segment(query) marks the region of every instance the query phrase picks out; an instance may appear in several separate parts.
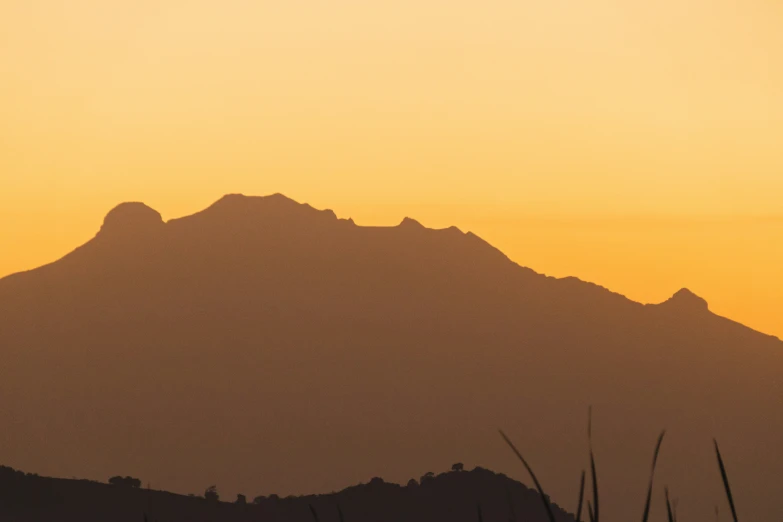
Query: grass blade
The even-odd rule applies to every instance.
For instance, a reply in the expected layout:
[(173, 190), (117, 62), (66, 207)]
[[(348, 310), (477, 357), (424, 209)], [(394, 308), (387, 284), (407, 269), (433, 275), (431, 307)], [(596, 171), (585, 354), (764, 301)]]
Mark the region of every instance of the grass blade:
[(316, 510), (312, 504), (310, 504), (309, 507), (312, 514), (315, 522), (319, 522), (319, 518)]
[(578, 503), (576, 514), (576, 519), (575, 517), (576, 522), (581, 522), (581, 514), (583, 505), (585, 484), (585, 472), (583, 469), (581, 476)]
[(483, 522), (483, 517), (481, 505), (479, 502), (477, 505), (478, 522)]
[(599, 499), (597, 479), (597, 474), (593, 449), (592, 442), (592, 407), (589, 408), (588, 425), (588, 438), (590, 454), (591, 472), (593, 495), (593, 515), (590, 519), (595, 522), (599, 522)]
[(338, 503), (337, 507), (339, 519), (340, 522), (344, 522), (344, 516), (341, 508), (339, 504)]
[(736, 512), (732, 494), (727, 474), (720, 452), (718, 445), (717, 440), (714, 440), (714, 443), (716, 454), (718, 461), (725, 490), (730, 506), (734, 522), (738, 522), (738, 518)]
[(591, 522), (595, 522), (595, 518), (594, 511), (592, 505), (590, 501), (588, 501), (588, 513), (589, 521)]
[(554, 514), (548, 497), (545, 493), (540, 483), (534, 473), (532, 469), (524, 458), (511, 441), (501, 429), (500, 434), (512, 450), (523, 464), (533, 480), (535, 485), (544, 504), (550, 522), (555, 522)]
[[(646, 501), (645, 508), (643, 515), (643, 522), (647, 522), (649, 515), (651, 504), (651, 499), (653, 487), (654, 474), (659, 453), (666, 431), (664, 429), (659, 436), (655, 449), (653, 459), (652, 467), (649, 484)], [(668, 499), (667, 502), (668, 505)]]
[(672, 508), (669, 497), (669, 491), (667, 486), (665, 489), (665, 497), (667, 510), (668, 522), (675, 522), (675, 518), (673, 514)]

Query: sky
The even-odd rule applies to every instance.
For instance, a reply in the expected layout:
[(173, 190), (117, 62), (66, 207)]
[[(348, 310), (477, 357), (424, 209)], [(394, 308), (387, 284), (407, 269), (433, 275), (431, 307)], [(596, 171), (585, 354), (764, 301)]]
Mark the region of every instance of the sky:
[(513, 0), (284, 1), (217, 0), (0, 0), (0, 276), (56, 260), (94, 235), (109, 209), (123, 201), (144, 201), (169, 219), (198, 211), (228, 192), (261, 195), (279, 192), (365, 225), (394, 225), (408, 215), (433, 228), (455, 225), (484, 237), (519, 263), (549, 275), (582, 277), (642, 302), (660, 302), (684, 286), (706, 298), (713, 311), (783, 338), (783, 158), (783, 4), (777, 0)]

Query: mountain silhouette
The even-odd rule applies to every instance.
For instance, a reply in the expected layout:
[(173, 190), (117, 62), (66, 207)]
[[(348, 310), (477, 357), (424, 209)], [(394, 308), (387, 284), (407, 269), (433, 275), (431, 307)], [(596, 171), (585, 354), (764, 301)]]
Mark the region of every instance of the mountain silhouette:
[(477, 236), (454, 228), (431, 230), (408, 217), (395, 227), (365, 227), (278, 195), (257, 198), (230, 194), (195, 215), (164, 222), (156, 211), (140, 203), (124, 203), (110, 212), (96, 237), (53, 264), (0, 280), (0, 461), (43, 474), (102, 478), (121, 468), (174, 492), (198, 491), (215, 482), (225, 491), (298, 493), (336, 490), (376, 472), (393, 480), (447, 466), (455, 455), (529, 480), (495, 430), (502, 427), (525, 453), (550, 496), (562, 505), (575, 504), (579, 474), (586, 465), (586, 411), (594, 406), (593, 434), (602, 498), (602, 514), (610, 520), (639, 515), (646, 491), (652, 447), (658, 430), (668, 426), (657, 479), (681, 499), (681, 517), (704, 519), (722, 499), (710, 444), (718, 436), (733, 481), (738, 508), (748, 519), (769, 520), (780, 514), (775, 501), (783, 468), (783, 342), (711, 313), (705, 301), (684, 288), (664, 303), (644, 306), (599, 286), (572, 278), (556, 279), (520, 266)]
[[(433, 520), (476, 522), (479, 504), (486, 520), (509, 521), (548, 522), (538, 493), (507, 477), (482, 468), (466, 471), (454, 471), (411, 480), (404, 486), (387, 482), (377, 477), (367, 482), (331, 494), (282, 497), (273, 494), (239, 500), (219, 498), (211, 501), (200, 495), (180, 495), (150, 489), (101, 483), (93, 481), (48, 478), (23, 473), (0, 465), (0, 518), (17, 522), (38, 522), (44, 520), (57, 520), (63, 522), (137, 522), (144, 519), (171, 522), (245, 522), (263, 520), (282, 522), (313, 522), (312, 507), (322, 521), (337, 521), (341, 511), (345, 521), (409, 522), (429, 522)], [(554, 505), (557, 522), (573, 522), (575, 518)]]

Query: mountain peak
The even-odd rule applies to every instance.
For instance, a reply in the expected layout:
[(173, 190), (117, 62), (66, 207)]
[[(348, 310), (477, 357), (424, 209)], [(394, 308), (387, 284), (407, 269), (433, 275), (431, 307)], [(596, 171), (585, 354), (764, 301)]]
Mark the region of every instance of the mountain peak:
[(299, 203), (279, 193), (267, 196), (249, 196), (238, 193), (227, 194), (211, 205), (208, 210), (221, 210), (229, 212), (250, 212), (262, 210), (273, 210), (278, 211), (308, 206)]
[(288, 221), (307, 221), (311, 219), (334, 221), (338, 220), (333, 210), (318, 210), (305, 203), (300, 203), (279, 193), (267, 196), (248, 196), (241, 194), (227, 194), (214, 203), (209, 208), (193, 216), (211, 217), (232, 222), (257, 223), (261, 220)]
[(416, 220), (409, 217), (405, 217), (398, 226), (401, 228), (410, 228), (423, 229), (425, 228), (421, 223)]
[(233, 193), (225, 195), (212, 205), (215, 206), (227, 206), (250, 205), (268, 204), (289, 205), (301, 205), (298, 202), (280, 193), (277, 193), (266, 196), (250, 196), (240, 193)]
[(669, 299), (661, 304), (670, 307), (674, 307), (685, 310), (691, 310), (706, 311), (709, 309), (707, 301), (686, 288), (682, 288)]
[(126, 202), (117, 206), (108, 213), (105, 218), (99, 234), (104, 235), (133, 235), (146, 233), (164, 225), (164, 222), (159, 212), (140, 202)]

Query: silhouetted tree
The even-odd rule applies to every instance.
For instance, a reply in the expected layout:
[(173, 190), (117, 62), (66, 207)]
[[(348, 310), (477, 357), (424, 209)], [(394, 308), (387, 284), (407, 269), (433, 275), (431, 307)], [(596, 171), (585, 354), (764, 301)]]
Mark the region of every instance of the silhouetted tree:
[(421, 477), (420, 482), (422, 485), (426, 481), (430, 480), (434, 478), (434, 473), (432, 472), (427, 472), (426, 474)]
[(128, 476), (124, 477), (120, 476), (114, 476), (109, 479), (109, 484), (117, 486), (137, 488), (141, 488), (141, 480), (139, 479)]
[(213, 485), (206, 489), (204, 494), (204, 498), (209, 501), (216, 502), (220, 501), (219, 500), (219, 495), (218, 493), (215, 485)]
[(456, 463), (452, 465), (451, 470), (454, 472), (460, 472), (464, 470), (464, 466), (463, 463), (459, 462), (461, 463)]
[(245, 505), (247, 504), (247, 500), (245, 495), (241, 494), (238, 494), (235, 503), (239, 505)]

